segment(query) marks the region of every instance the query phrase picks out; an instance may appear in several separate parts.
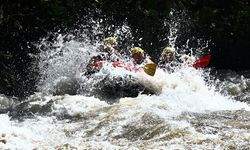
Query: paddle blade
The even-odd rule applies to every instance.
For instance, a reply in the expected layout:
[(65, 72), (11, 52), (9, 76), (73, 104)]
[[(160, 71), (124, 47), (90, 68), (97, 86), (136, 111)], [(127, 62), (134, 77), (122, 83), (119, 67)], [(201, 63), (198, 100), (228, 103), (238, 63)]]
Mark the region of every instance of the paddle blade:
[(196, 60), (193, 65), (194, 68), (202, 68), (207, 67), (211, 59), (211, 55), (206, 55), (204, 56), (203, 56)]
[(144, 68), (144, 72), (151, 76), (154, 76), (155, 72), (156, 72), (157, 64), (153, 63), (149, 63), (149, 64), (144, 65), (143, 70)]

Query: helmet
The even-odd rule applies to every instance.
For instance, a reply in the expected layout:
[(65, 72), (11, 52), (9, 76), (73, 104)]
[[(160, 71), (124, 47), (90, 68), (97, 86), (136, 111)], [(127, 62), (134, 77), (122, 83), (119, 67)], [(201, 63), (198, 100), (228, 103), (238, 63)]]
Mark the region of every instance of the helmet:
[(131, 49), (132, 56), (133, 55), (137, 53), (140, 53), (144, 54), (144, 50), (139, 47), (135, 47)]
[(172, 53), (176, 50), (174, 48), (170, 47), (165, 47), (163, 50), (163, 52), (168, 53)]
[(104, 39), (104, 44), (107, 45), (116, 45), (117, 43), (116, 38), (114, 37), (108, 37)]

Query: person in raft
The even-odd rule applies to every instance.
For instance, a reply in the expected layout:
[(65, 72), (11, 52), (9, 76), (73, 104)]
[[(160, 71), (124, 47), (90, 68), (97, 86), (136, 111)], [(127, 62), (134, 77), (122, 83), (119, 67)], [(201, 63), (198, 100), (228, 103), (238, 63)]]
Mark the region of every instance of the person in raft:
[(160, 58), (159, 67), (164, 69), (165, 70), (169, 72), (173, 72), (175, 67), (182, 65), (180, 64), (191, 65), (194, 61), (194, 57), (187, 55), (186, 54), (178, 57), (178, 59), (177, 60), (176, 55), (175, 48), (169, 47), (165, 47), (163, 50)]
[(90, 75), (99, 71), (102, 65), (101, 64), (100, 65), (101, 61), (106, 61), (113, 62), (118, 61), (120, 60), (120, 56), (117, 44), (116, 38), (114, 37), (108, 37), (103, 40), (103, 44), (97, 49), (97, 55), (92, 57), (89, 61), (86, 67), (85, 68), (82, 64), (79, 68), (80, 73), (81, 72), (85, 72), (84, 75)]
[(120, 55), (117, 41), (115, 37), (108, 37), (103, 40), (103, 45), (101, 45), (98, 49), (98, 50), (100, 53), (105, 55), (104, 58), (104, 60), (111, 61), (116, 61), (116, 59), (120, 59), (118, 58), (122, 56)]
[(131, 55), (133, 63), (134, 64), (136, 68), (140, 69), (143, 68), (144, 72), (151, 76), (154, 76), (156, 69), (157, 65), (150, 59), (150, 57), (145, 54), (144, 50), (139, 47), (133, 47), (131, 50)]
[(159, 66), (159, 67), (165, 69), (163, 70), (167, 70), (170, 71), (173, 66), (174, 66), (173, 62), (176, 60), (175, 55), (175, 48), (169, 47), (165, 47), (162, 51), (162, 53), (160, 57)]

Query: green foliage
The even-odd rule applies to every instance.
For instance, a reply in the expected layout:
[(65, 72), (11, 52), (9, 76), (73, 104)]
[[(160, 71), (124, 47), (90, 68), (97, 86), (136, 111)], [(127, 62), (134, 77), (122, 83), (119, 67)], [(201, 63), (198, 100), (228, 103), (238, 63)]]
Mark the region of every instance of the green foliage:
[(249, 31), (250, 30), (245, 27), (250, 24), (250, 12), (249, 5), (248, 1), (244, 0), (235, 0), (223, 1), (217, 2), (219, 1), (209, 0), (207, 1), (203, 0), (199, 1), (191, 0), (189, 4), (186, 4), (196, 22), (199, 27), (199, 29), (202, 29), (216, 41), (218, 41), (217, 40), (221, 42), (225, 41), (229, 42), (228, 41), (234, 42), (229, 39), (234, 38), (234, 39), (242, 37), (242, 33), (245, 35), (249, 35)]
[(47, 5), (47, 12), (49, 16), (54, 17), (63, 16), (61, 15), (65, 14), (66, 9), (64, 8), (66, 7), (62, 6), (62, 1), (56, 0), (52, 0), (54, 1), (50, 1)]
[(16, 80), (16, 79), (14, 71), (12, 70), (10, 65), (7, 63), (5, 62), (9, 62), (12, 58), (12, 55), (7, 53), (1, 52), (0, 53), (0, 60), (1, 58), (0, 64), (1, 68), (0, 79), (0, 84), (1, 84), (0, 88), (0, 92), (2, 93), (7, 89), (12, 89), (15, 83), (12, 82)]

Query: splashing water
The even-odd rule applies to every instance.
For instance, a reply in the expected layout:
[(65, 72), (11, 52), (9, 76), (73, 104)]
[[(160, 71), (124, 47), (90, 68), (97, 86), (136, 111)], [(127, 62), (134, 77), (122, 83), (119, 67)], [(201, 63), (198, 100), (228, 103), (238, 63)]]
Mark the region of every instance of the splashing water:
[(90, 45), (81, 43), (74, 40), (64, 42), (64, 37), (66, 36), (59, 35), (55, 43), (53, 43), (53, 47), (50, 47), (49, 42), (48, 44), (45, 40), (41, 42), (40, 48), (46, 50), (42, 51), (41, 51), (39, 63), (39, 68), (41, 76), (41, 79), (39, 84), (38, 85), (39, 90), (44, 92), (46, 93), (50, 92), (54, 90), (53, 87), (56, 83), (62, 79), (73, 79), (79, 66), (79, 64), (83, 63), (87, 63), (89, 57), (87, 57), (89, 54), (94, 52), (95, 47)]
[[(0, 129), (1, 137), (0, 147), (4, 149), (35, 149), (55, 149), (66, 148), (73, 149), (75, 148), (82, 149), (156, 149), (160, 148), (167, 149), (187, 149), (191, 148), (204, 149), (226, 149), (231, 147), (240, 148), (248, 148), (250, 135), (249, 130), (249, 105), (238, 102), (214, 92), (212, 88), (207, 86), (202, 75), (201, 71), (190, 68), (182, 68), (174, 73), (169, 74), (161, 70), (157, 70), (157, 74), (150, 79), (140, 78), (144, 83), (150, 83), (155, 86), (157, 85), (162, 87), (162, 91), (160, 95), (141, 95), (135, 98), (122, 98), (117, 104), (109, 105), (105, 102), (95, 98), (77, 95), (73, 96), (66, 95), (62, 96), (45, 96), (38, 93), (30, 98), (26, 109), (22, 108), (22, 112), (26, 111), (33, 114), (33, 117), (20, 122), (10, 120), (11, 118), (6, 114), (1, 114)], [(45, 108), (47, 108), (45, 115), (41, 115)]]
[[(194, 28), (194, 26), (191, 19), (187, 14), (186, 10), (181, 11), (177, 11), (173, 9), (172, 8), (169, 14), (169, 21), (165, 20), (167, 21), (164, 22), (165, 26), (169, 26), (169, 33), (167, 37), (168, 37), (169, 41), (167, 45), (176, 49), (176, 53), (179, 55), (188, 54), (194, 57), (199, 57), (205, 54), (207, 54), (211, 51), (207, 48), (212, 44), (211, 40), (205, 40), (195, 36), (197, 35), (193, 34), (191, 28)], [(178, 45), (177, 43), (178, 40)]]
[(179, 22), (174, 20), (176, 16), (174, 14), (174, 10), (171, 10), (169, 16), (170, 20), (169, 24), (169, 28), (170, 30), (168, 38), (169, 40), (169, 46), (171, 47), (175, 47), (175, 45), (177, 37), (177, 33), (180, 25)]
[[(246, 103), (238, 102), (227, 96), (220, 94), (214, 85), (207, 82), (209, 73), (184, 65), (177, 68), (171, 73), (158, 68), (154, 77), (149, 76), (143, 73), (132, 73), (118, 68), (112, 69), (108, 65), (99, 73), (100, 77), (107, 72), (113, 75), (113, 77), (128, 75), (133, 76), (135, 80), (146, 87), (154, 90), (156, 94), (152, 95), (140, 94), (136, 97), (128, 97), (120, 98), (117, 102), (110, 105), (104, 101), (101, 97), (87, 96), (80, 92), (74, 95), (69, 95), (63, 92), (57, 96), (53, 95), (59, 83), (63, 83), (62, 87), (85, 84), (90, 85), (97, 80), (85, 79), (79, 75), (78, 69), (81, 64), (86, 65), (91, 56), (95, 55), (96, 49), (101, 43), (98, 41), (94, 44), (88, 41), (87, 36), (84, 41), (70, 40), (65, 40), (66, 36), (60, 34), (52, 45), (44, 39), (40, 46), (41, 51), (39, 61), (39, 67), (41, 72), (40, 81), (37, 88), (41, 91), (31, 96), (21, 103), (15, 103), (4, 96), (0, 95), (0, 105), (3, 110), (9, 109), (9, 114), (4, 113), (0, 115), (0, 149), (117, 149), (249, 149), (250, 142), (250, 134), (249, 130), (250, 118), (250, 107)], [(76, 86), (76, 91), (82, 89)]]

